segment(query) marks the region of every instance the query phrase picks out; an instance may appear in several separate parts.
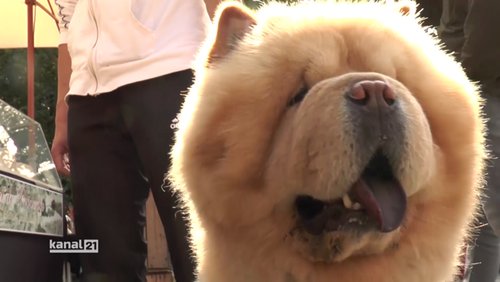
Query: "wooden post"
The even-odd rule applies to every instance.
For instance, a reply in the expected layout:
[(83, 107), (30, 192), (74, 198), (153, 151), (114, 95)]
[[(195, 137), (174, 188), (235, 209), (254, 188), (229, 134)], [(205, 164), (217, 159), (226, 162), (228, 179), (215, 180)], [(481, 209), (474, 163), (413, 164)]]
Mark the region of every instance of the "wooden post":
[(34, 84), (35, 78), (34, 79), (35, 74), (34, 47), (34, 31), (33, 10), (36, 1), (32, 0), (25, 0), (25, 4), (27, 5), (27, 51), (27, 115), (33, 119), (35, 118)]

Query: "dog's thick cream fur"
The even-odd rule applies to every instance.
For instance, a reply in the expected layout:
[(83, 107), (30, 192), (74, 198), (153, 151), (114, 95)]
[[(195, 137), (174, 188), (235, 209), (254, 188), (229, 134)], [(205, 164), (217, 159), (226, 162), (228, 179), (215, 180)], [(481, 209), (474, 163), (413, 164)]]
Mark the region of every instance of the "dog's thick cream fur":
[[(450, 282), (455, 272), (460, 251), (474, 217), (484, 158), (482, 123), (477, 89), (467, 78), (461, 68), (420, 25), (415, 13), (394, 4), (370, 3), (325, 2), (300, 4), (292, 7), (273, 3), (254, 13), (235, 2), (219, 7), (216, 29), (199, 56), (195, 82), (184, 102), (172, 157), (170, 179), (183, 198), (192, 222), (191, 233), (201, 282), (324, 282), (328, 281), (415, 282)], [(405, 139), (391, 141), (402, 150), (391, 166), (407, 197), (407, 209), (401, 226), (389, 232), (340, 230), (311, 234), (299, 228), (295, 203), (297, 196), (305, 195), (324, 201), (339, 199), (356, 182), (370, 157), (361, 152), (373, 142), (362, 139), (363, 147), (355, 145), (359, 130), (354, 126), (344, 94), (356, 82), (364, 79), (383, 81), (393, 90), (400, 107)], [(303, 87), (309, 90), (302, 102), (289, 106), (289, 101)]]

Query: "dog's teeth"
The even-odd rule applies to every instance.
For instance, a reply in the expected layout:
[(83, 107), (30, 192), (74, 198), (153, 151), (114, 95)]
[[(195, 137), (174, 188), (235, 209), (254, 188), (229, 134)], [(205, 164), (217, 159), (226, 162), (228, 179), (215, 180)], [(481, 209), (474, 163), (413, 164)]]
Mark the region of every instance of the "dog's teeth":
[(353, 203), (348, 194), (344, 194), (342, 197), (342, 200), (345, 208), (350, 209), (352, 208)]
[(352, 206), (352, 209), (356, 210), (360, 210), (362, 207), (360, 203), (356, 202), (354, 202)]
[(360, 220), (356, 218), (350, 218), (349, 220), (348, 218), (348, 223), (353, 223), (357, 222), (360, 223)]

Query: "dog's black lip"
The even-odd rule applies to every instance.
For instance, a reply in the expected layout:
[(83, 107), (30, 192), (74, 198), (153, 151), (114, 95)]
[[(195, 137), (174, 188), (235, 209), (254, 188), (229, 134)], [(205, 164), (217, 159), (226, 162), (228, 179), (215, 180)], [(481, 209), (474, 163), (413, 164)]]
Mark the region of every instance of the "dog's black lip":
[(295, 206), (300, 217), (307, 220), (313, 218), (320, 213), (321, 213), (327, 204), (325, 201), (323, 201), (316, 199), (311, 196), (307, 195), (300, 195), (296, 197), (295, 202)]
[(358, 230), (362, 229), (375, 228), (375, 221), (371, 220), (364, 210), (354, 210), (345, 208), (342, 202), (342, 199), (337, 199), (330, 201), (324, 201), (316, 199), (308, 195), (300, 195), (295, 199), (296, 209), (299, 216), (298, 227), (313, 235), (320, 235), (325, 232), (329, 232), (338, 231), (342, 229), (354, 228)]
[[(375, 229), (377, 225), (374, 217), (369, 215), (364, 207), (360, 210), (348, 209), (344, 207), (341, 197), (330, 200), (320, 200), (306, 194), (300, 194), (295, 199), (295, 207), (298, 217), (298, 224), (311, 234), (317, 235), (323, 232), (329, 232), (338, 230), (349, 227), (353, 227), (357, 229)], [(382, 150), (377, 150), (368, 163), (358, 179), (371, 179), (375, 178), (387, 181), (392, 180), (396, 181), (389, 158), (384, 154)], [(360, 202), (352, 188), (347, 192), (352, 200), (356, 202)]]

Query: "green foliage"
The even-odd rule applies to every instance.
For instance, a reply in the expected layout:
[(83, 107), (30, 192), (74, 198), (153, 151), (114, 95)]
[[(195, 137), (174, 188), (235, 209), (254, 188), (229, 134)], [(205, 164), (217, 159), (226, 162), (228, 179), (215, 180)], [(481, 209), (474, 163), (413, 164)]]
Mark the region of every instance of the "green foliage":
[[(35, 119), (41, 126), (50, 149), (54, 131), (54, 127), (55, 105), (57, 97), (57, 48), (39, 48), (35, 50)], [(27, 112), (27, 77), (26, 73), (27, 67), (27, 53), (26, 49), (5, 49), (0, 51), (0, 99), (26, 114)], [(70, 184), (66, 179), (62, 179), (63, 185), (65, 189), (65, 193), (68, 201), (70, 195)]]
[[(57, 49), (49, 48), (40, 48), (35, 50), (35, 118), (41, 125), (43, 129), (49, 145), (53, 136), (54, 130), (54, 108), (57, 95)], [(0, 51), (0, 99), (1, 99), (15, 108), (25, 113), (27, 112), (27, 83), (26, 68), (27, 54), (26, 49), (6, 49)]]

